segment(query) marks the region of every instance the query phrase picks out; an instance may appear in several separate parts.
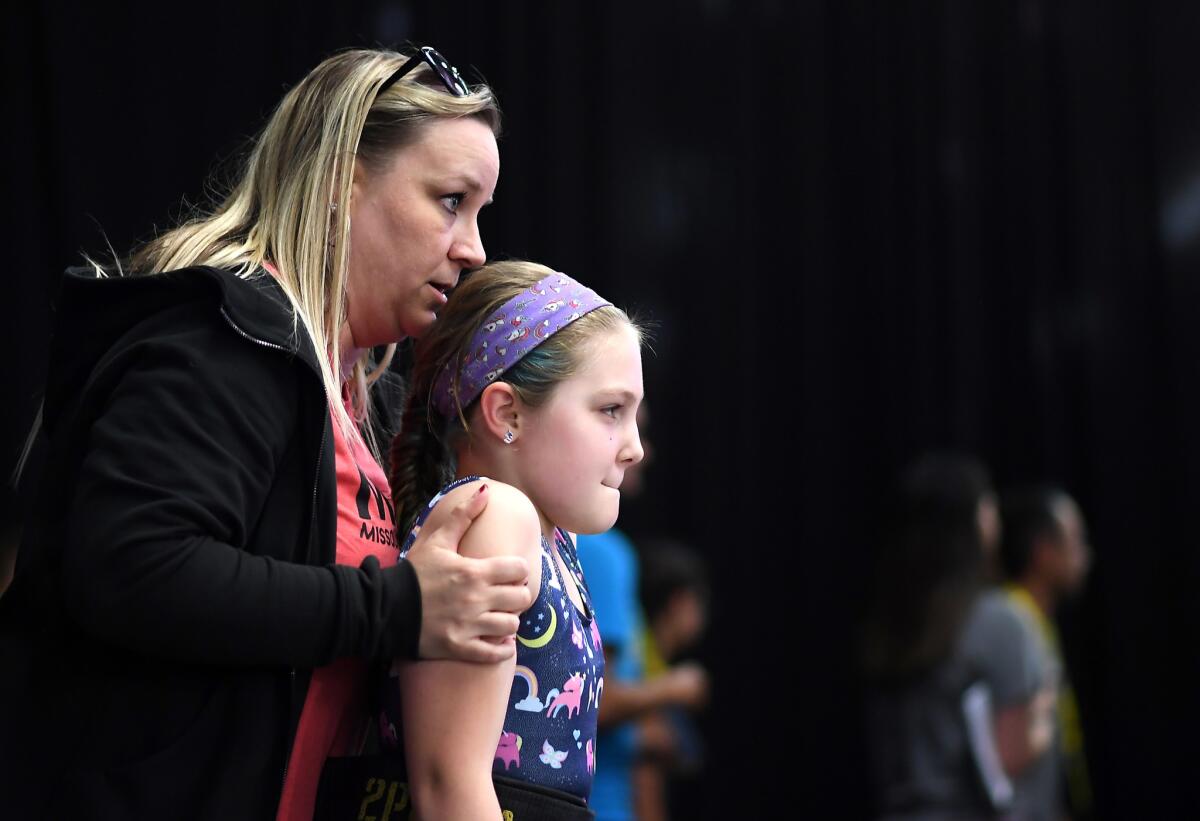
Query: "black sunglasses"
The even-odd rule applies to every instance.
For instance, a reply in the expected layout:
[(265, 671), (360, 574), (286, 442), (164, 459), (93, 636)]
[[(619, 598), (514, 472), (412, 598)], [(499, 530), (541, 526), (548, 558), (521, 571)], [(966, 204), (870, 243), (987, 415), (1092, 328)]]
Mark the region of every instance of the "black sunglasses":
[(400, 79), (422, 64), (428, 65), (440, 79), (452, 95), (460, 97), (469, 95), (470, 91), (466, 83), (461, 77), (457, 69), (453, 66), (435, 49), (424, 45), (381, 84), (376, 93), (377, 98)]

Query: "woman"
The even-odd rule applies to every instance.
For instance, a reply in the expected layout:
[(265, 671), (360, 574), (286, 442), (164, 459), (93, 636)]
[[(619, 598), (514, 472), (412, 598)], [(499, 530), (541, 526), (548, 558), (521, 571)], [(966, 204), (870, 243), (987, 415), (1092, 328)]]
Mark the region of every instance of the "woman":
[[(531, 560), (538, 598), (522, 616), (516, 659), (469, 667), (454, 661), (402, 662), (398, 668), (400, 705), (388, 711), (383, 737), (403, 738), (415, 815), (422, 819), (494, 819), (533, 790), (555, 806), (545, 817), (584, 817), (595, 767), (596, 718), (604, 688), (604, 653), (572, 534), (606, 532), (617, 519), (622, 478), (643, 456), (635, 414), (643, 394), (639, 330), (623, 312), (565, 275), (531, 263), (509, 262), (485, 265), (456, 292), (434, 331), (415, 348), (412, 390), (400, 436), (394, 441), (392, 486), (401, 529), (414, 535), (440, 523), (454, 505), (487, 484), (496, 497), (459, 546), (467, 556), (515, 552)], [(502, 787), (500, 802), (493, 786), (493, 773)]]
[(51, 448), (43, 489), (27, 530), (14, 585), (0, 605), (6, 688), (0, 722), (0, 791), (16, 816), (257, 818), (309, 816), (321, 760), (361, 745), (367, 708), (357, 696), (369, 662), (400, 656), (498, 663), (511, 656), (517, 616), (530, 602), (527, 563), (514, 556), (473, 562), (456, 554), (456, 543), (487, 502), (482, 494), (467, 501), (397, 564), (394, 518), (369, 431), (370, 384), (387, 362), (372, 363), (369, 351), (428, 331), (462, 271), (485, 260), (476, 220), (496, 185), (498, 111), (487, 87), (469, 88), (437, 52), (348, 51), (324, 61), (286, 95), (258, 138), (240, 177), (220, 206), (154, 240), (129, 257), (122, 277), (100, 270), (69, 273), (62, 286), (43, 420)]
[(872, 613), (865, 632), (863, 661), (869, 679), (868, 726), (880, 818), (916, 820), (993, 818), (1013, 808), (1013, 781), (1048, 749), (1052, 731), (1052, 691), (1038, 660), (1035, 639), (999, 590), (987, 590), (988, 565), (994, 558), (999, 536), (998, 508), (985, 469), (971, 458), (933, 453), (913, 464), (902, 477), (886, 550), (879, 559)]

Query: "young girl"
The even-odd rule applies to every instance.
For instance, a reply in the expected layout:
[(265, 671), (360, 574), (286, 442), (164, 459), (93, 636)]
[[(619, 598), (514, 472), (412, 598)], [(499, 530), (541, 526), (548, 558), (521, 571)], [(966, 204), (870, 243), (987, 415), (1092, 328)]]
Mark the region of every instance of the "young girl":
[(586, 803), (594, 770), (596, 715), (605, 682), (600, 636), (571, 534), (604, 532), (616, 522), (623, 472), (643, 458), (635, 416), (643, 394), (639, 330), (624, 313), (569, 277), (529, 262), (501, 262), (479, 269), (457, 288), (432, 329), (417, 343), (410, 396), (400, 436), (393, 442), (391, 484), (399, 528), (411, 541), (422, 527), (435, 527), (458, 503), (488, 485), (492, 501), (459, 545), (460, 554), (482, 557), (515, 551), (529, 561), (538, 599), (521, 617), (515, 660), (486, 665), (450, 661), (398, 662), (401, 723), (394, 709), (383, 733), (398, 742), (397, 724), (401, 724), (414, 809), (419, 818), (496, 819), (500, 814), (492, 773), (537, 788), (553, 788)]

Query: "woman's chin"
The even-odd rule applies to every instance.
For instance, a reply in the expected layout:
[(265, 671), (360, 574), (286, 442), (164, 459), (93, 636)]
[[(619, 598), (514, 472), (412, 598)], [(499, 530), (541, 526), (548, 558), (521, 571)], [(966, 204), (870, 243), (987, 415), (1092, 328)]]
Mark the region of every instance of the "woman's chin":
[(426, 310), (415, 316), (402, 324), (400, 329), (402, 334), (401, 339), (410, 337), (416, 339), (420, 338), (433, 327), (437, 320), (437, 316), (435, 312), (430, 310)]

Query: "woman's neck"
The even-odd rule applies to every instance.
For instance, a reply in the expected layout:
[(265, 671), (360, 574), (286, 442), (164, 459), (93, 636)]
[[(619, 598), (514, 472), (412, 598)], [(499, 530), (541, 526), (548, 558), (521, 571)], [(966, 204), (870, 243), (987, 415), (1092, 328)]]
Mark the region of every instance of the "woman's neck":
[(349, 380), (356, 362), (361, 358), (366, 349), (356, 347), (349, 323), (343, 323), (340, 330), (338, 343), (339, 347), (339, 364), (340, 368), (339, 379), (343, 385)]
[[(350, 326), (348, 322), (344, 322), (339, 330), (338, 351), (340, 372), (338, 375), (340, 383), (345, 386), (353, 371), (354, 366), (366, 350), (356, 346)], [(271, 260), (263, 260), (263, 268), (278, 280), (280, 275), (278, 270)]]

